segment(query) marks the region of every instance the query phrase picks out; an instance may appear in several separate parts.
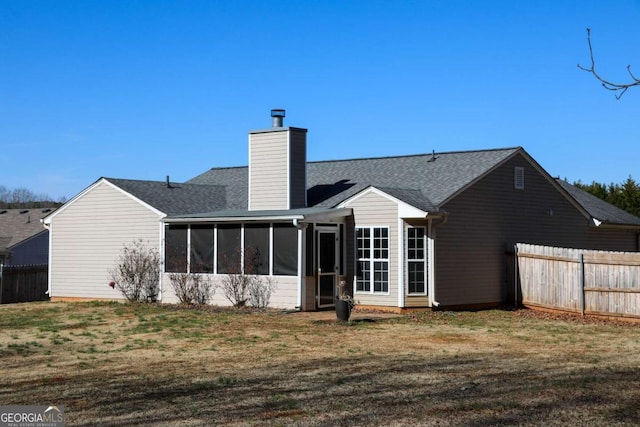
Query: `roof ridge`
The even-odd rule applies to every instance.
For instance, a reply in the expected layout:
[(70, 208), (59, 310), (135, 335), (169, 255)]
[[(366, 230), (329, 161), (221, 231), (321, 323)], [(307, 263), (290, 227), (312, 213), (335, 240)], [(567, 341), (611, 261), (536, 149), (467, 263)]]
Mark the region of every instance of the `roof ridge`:
[[(323, 160), (307, 160), (307, 164), (311, 164), (332, 163), (353, 161), (372, 160), (397, 159), (402, 158), (410, 158), (425, 157), (434, 155), (449, 155), (453, 154), (476, 153), (519, 150), (524, 148), (521, 146), (512, 146), (509, 147), (468, 150), (460, 150), (414, 154), (400, 155), (396, 155), (373, 157), (359, 157), (343, 159)], [(248, 169), (247, 165), (243, 166), (223, 167), (212, 167), (206, 171), (218, 171), (234, 169)]]
[(524, 148), (520, 146), (514, 146), (512, 147), (496, 148), (488, 149), (466, 150), (436, 152), (436, 151), (427, 153), (403, 155), (398, 155), (374, 157), (364, 157), (345, 159), (326, 160), (308, 161), (306, 163), (317, 163), (340, 162), (364, 160), (373, 160), (392, 159), (405, 158), (426, 157), (434, 155), (445, 155), (469, 153), (477, 153), (497, 151), (512, 151)]
[[(123, 178), (102, 177), (100, 178), (111, 182), (124, 181), (128, 182), (145, 183), (151, 183), (162, 184), (166, 185), (166, 181), (150, 180), (135, 179)], [(187, 182), (182, 182), (170, 181), (171, 184), (178, 185), (200, 186), (215, 187), (224, 187), (224, 185), (216, 184), (202, 184)]]

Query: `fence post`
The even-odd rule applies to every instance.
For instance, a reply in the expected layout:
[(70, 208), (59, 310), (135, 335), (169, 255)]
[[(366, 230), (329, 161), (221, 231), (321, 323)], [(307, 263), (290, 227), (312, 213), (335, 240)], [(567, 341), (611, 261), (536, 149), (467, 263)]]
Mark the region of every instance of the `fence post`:
[(3, 278), (4, 260), (3, 258), (0, 258), (0, 304), (2, 303), (3, 287), (4, 282)]
[(580, 287), (580, 299), (581, 315), (584, 316), (585, 314), (585, 288), (584, 265), (584, 254), (580, 253), (579, 273), (580, 275), (579, 279)]
[(518, 308), (518, 281), (519, 277), (518, 272), (518, 248), (517, 244), (518, 243), (514, 244), (514, 308)]

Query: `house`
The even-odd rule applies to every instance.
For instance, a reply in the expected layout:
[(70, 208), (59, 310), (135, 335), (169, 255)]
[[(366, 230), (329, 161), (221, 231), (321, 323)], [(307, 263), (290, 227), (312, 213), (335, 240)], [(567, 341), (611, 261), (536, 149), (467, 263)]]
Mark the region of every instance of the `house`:
[[(257, 274), (273, 277), (278, 286), (271, 299), (271, 306), (312, 310), (333, 306), (338, 282), (351, 286), (358, 305), (399, 309), (415, 307), (488, 306), (504, 302), (510, 280), (508, 260), (515, 242), (609, 250), (637, 251), (640, 219), (594, 198), (563, 181), (554, 179), (521, 147), (389, 157), (306, 162), (307, 129), (283, 126), (284, 110), (272, 110), (273, 127), (249, 132), (248, 167), (213, 168), (184, 183), (100, 178), (42, 221), (51, 231), (49, 292), (53, 299), (116, 299), (120, 294), (107, 286), (109, 275), (124, 244), (140, 239), (160, 252), (163, 264), (160, 301), (177, 302), (167, 275), (172, 272), (190, 272), (209, 275), (214, 282), (233, 270), (230, 261), (253, 249)], [(229, 304), (218, 291), (212, 303)]]
[(47, 264), (48, 258), (49, 233), (43, 226), (40, 220), (54, 211), (56, 207), (38, 208), (0, 209), (0, 264), (7, 265), (24, 265)]

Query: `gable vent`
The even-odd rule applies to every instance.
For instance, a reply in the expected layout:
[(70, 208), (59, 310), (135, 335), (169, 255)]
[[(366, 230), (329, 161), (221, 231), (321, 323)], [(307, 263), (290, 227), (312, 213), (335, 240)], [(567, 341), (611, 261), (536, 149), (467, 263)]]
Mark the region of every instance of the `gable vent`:
[(515, 167), (514, 170), (514, 188), (520, 190), (524, 190), (525, 183), (524, 182), (524, 167)]

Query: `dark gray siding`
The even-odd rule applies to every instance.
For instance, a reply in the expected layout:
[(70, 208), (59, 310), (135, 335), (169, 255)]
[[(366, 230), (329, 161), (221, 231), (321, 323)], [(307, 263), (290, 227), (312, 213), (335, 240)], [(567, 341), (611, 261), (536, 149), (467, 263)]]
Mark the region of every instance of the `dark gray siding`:
[(289, 151), (290, 155), (289, 164), (290, 169), (289, 178), (289, 189), (290, 193), (289, 198), (289, 208), (293, 209), (306, 207), (306, 130), (300, 129), (290, 129)]
[(11, 248), (11, 255), (7, 264), (16, 265), (48, 264), (49, 232), (45, 231), (16, 245)]
[[(437, 228), (436, 247), (436, 299), (444, 306), (496, 303), (506, 300), (508, 275), (507, 248), (517, 242), (578, 248), (617, 250), (636, 250), (636, 232), (599, 229), (590, 228), (588, 219), (542, 174), (519, 153), (443, 206), (448, 215), (447, 222)], [(524, 190), (515, 190), (514, 185), (514, 170), (516, 166), (524, 167)]]

